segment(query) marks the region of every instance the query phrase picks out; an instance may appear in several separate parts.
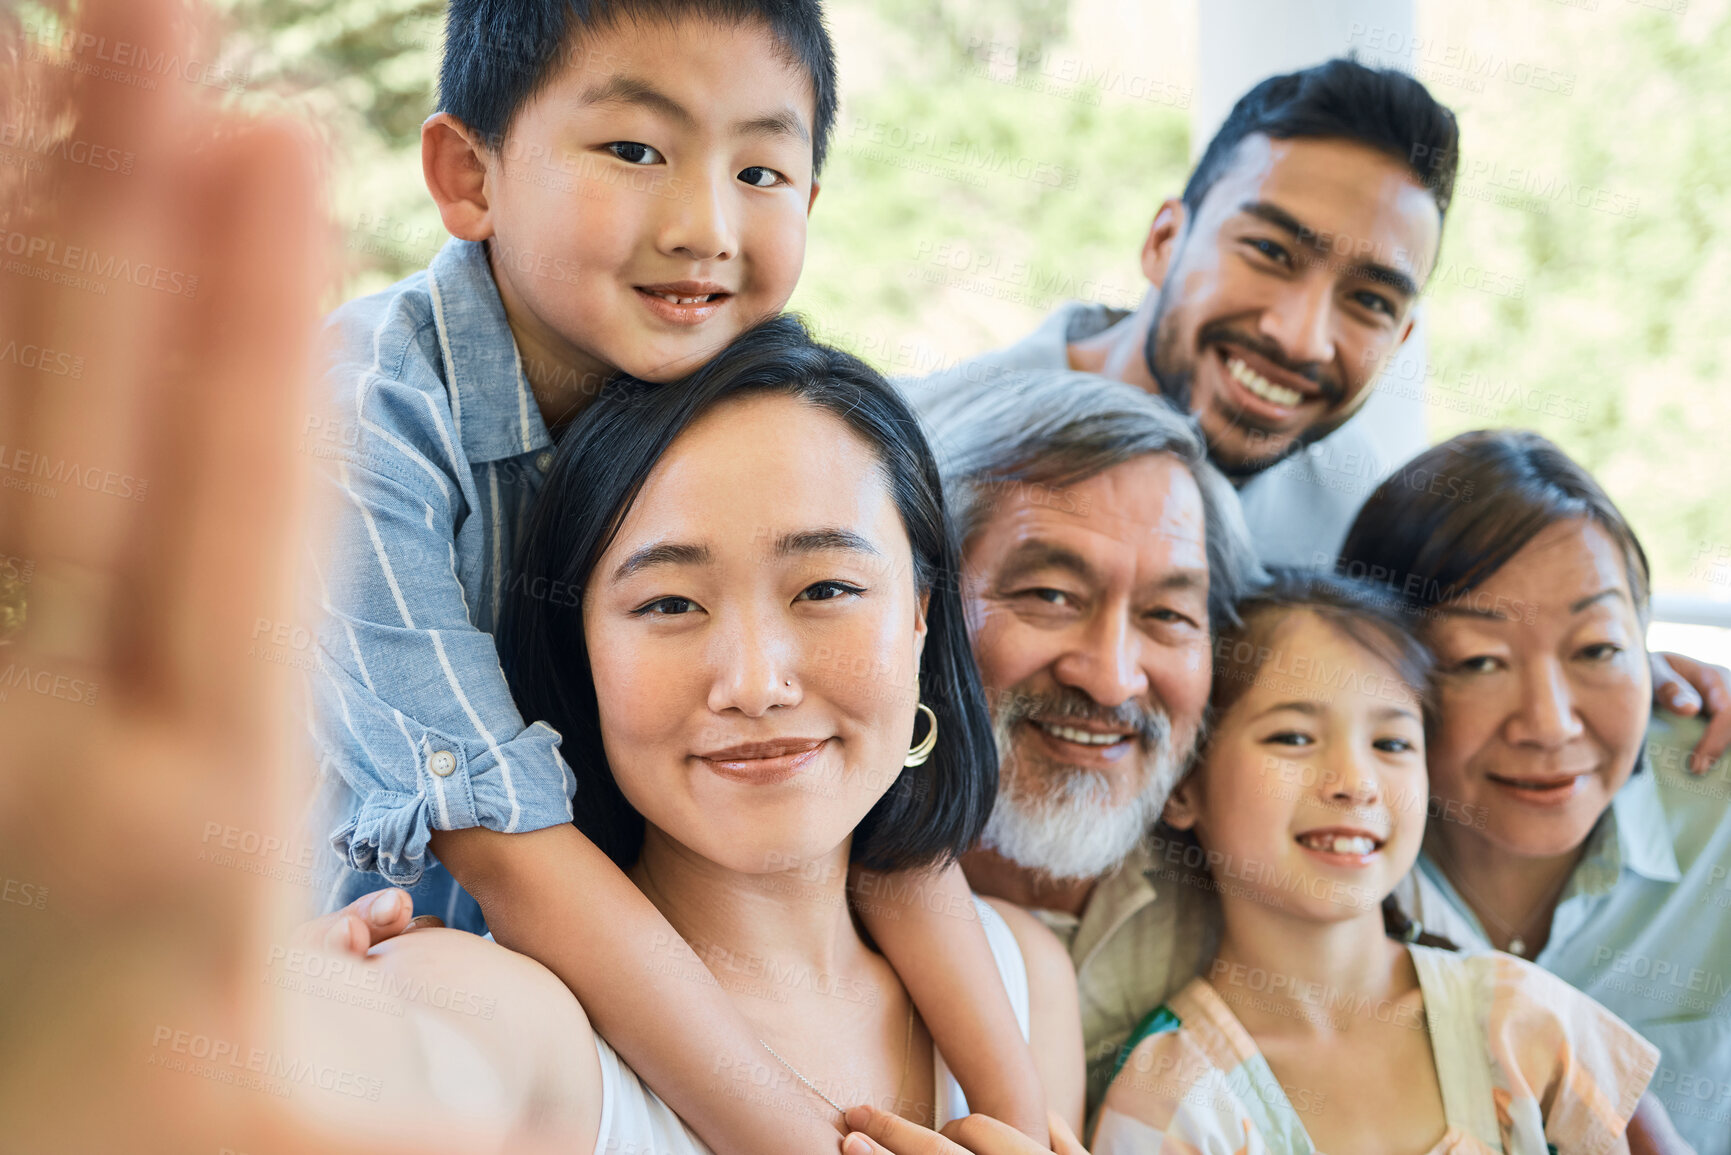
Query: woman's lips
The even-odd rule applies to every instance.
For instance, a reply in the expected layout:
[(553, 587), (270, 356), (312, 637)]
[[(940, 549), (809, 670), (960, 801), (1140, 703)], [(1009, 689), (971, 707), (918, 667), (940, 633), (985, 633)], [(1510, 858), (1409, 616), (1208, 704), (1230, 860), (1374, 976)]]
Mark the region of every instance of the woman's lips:
[(696, 756), (699, 762), (718, 775), (731, 781), (749, 785), (771, 785), (782, 782), (802, 772), (823, 751), (829, 739), (787, 739), (771, 742), (747, 744)]
[(1517, 779), (1486, 775), (1487, 781), (1500, 788), (1507, 797), (1533, 805), (1546, 807), (1563, 805), (1572, 800), (1583, 790), (1589, 774), (1584, 773), (1576, 775)]

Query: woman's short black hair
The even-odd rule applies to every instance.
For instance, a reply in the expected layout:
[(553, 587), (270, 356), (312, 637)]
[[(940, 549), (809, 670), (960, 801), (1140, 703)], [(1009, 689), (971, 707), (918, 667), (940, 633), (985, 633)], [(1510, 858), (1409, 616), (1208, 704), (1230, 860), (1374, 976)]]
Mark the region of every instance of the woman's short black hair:
[[(749, 330), (698, 371), (677, 382), (658, 384), (617, 377), (565, 433), (528, 521), (498, 633), (502, 665), (524, 717), (546, 722), (563, 736), (562, 752), (577, 777), (576, 824), (623, 868), (634, 864), (641, 850), (645, 822), (617, 787), (604, 753), (581, 604), (593, 570), (612, 541), (652, 469), (678, 436), (715, 405), (749, 395), (782, 394), (833, 414), (875, 451), (911, 547), (916, 589), (929, 595), (926, 639), (919, 670), (919, 693), (938, 720), (937, 746), (923, 766), (904, 770), (855, 830), (851, 860), (881, 871), (923, 867), (955, 858), (976, 842), (995, 800), (998, 772), (993, 734), (962, 611), (957, 548), (948, 528), (936, 464), (912, 411), (882, 376), (856, 357), (815, 342), (798, 319), (783, 315)], [(576, 597), (532, 597), (527, 590), (577, 590)], [(772, 445), (742, 448), (741, 468)]]
[(1385, 587), (1413, 612), (1423, 615), (1436, 606), (1467, 598), (1543, 530), (1562, 522), (1584, 518), (1598, 525), (1621, 552), (1637, 614), (1644, 624), (1649, 611), (1650, 573), (1647, 558), (1630, 524), (1589, 472), (1541, 434), (1517, 430), (1484, 430), (1464, 433), (1417, 455), (1375, 489), (1350, 528), (1337, 563), (1338, 572)]

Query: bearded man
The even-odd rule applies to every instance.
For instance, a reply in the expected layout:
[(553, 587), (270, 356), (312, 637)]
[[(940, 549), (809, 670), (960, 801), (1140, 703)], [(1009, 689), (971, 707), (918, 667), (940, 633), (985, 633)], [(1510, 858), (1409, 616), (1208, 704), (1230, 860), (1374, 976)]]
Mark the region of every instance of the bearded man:
[(1088, 1058), (1090, 1112), (1104, 1092), (1121, 1046), (1140, 1017), (1196, 974), (1214, 946), (1206, 895), (1156, 881), (1159, 852), (1148, 835), (1198, 742), (1210, 689), (1213, 631), (1260, 574), (1232, 488), (1208, 462), (1202, 438), (1187, 418), (1145, 391), (1095, 375), (1053, 369), (1016, 375), (1013, 387), (929, 402), (923, 412), (962, 545), (964, 605), (997, 732), (1001, 763), (998, 801), (980, 845), (962, 861), (974, 889), (1030, 908), (1066, 943), (1076, 968)]

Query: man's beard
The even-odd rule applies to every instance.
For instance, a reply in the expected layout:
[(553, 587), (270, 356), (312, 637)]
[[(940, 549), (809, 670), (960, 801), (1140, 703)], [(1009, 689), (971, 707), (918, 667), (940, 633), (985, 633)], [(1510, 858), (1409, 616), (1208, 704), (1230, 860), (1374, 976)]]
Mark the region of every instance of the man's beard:
[[(1244, 333), (1220, 321), (1203, 325), (1197, 336), (1197, 347), (1188, 365), (1178, 359), (1179, 334), (1175, 331), (1163, 336), (1162, 329), (1168, 317), (1168, 304), (1162, 293), (1150, 324), (1143, 351), (1145, 366), (1165, 399), (1182, 413), (1192, 416), (1192, 390), (1195, 367), (1215, 343), (1231, 343), (1251, 350), (1271, 362), (1318, 385), (1331, 405), (1339, 406), (1343, 391), (1339, 383), (1316, 365), (1293, 363), (1277, 345), (1263, 338)], [(1338, 429), (1345, 417), (1336, 420), (1316, 423), (1290, 436), (1280, 451), (1239, 461), (1228, 461), (1219, 456), (1212, 441), (1209, 446), (1211, 464), (1236, 484), (1264, 472)], [(1253, 436), (1262, 432), (1247, 425)]]
[[(1077, 689), (1064, 688), (1057, 696), (1012, 692), (1006, 705), (995, 712), (994, 730), (1001, 761), (999, 794), (980, 844), (1022, 867), (1056, 881), (1080, 881), (1100, 877), (1118, 865), (1150, 830), (1188, 761), (1191, 750), (1175, 751), (1170, 717), (1163, 711), (1131, 703), (1112, 709), (1103, 708)], [(1111, 772), (1019, 756), (1015, 741), (1019, 724), (1031, 718), (1086, 720), (1133, 729), (1138, 737), (1143, 780), (1130, 800), (1114, 803)]]

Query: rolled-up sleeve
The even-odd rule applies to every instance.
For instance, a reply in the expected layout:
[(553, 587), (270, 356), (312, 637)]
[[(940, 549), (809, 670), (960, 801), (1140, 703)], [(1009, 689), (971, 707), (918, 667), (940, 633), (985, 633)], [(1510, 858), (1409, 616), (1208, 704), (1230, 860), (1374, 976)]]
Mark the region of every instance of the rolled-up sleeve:
[(574, 779), (559, 753), (560, 736), (544, 723), (526, 724), (513, 703), (492, 635), (475, 626), (456, 567), (455, 524), (461, 496), (455, 479), (399, 441), (396, 455), (360, 463), (359, 454), (325, 462), (333, 523), (320, 574), (322, 605), (318, 668), (312, 680), (314, 730), (327, 765), (333, 765), (354, 796), (347, 814), (331, 833), (332, 843), (354, 869), (380, 873), (394, 884), (413, 885), (425, 870), (430, 831), (483, 827), (503, 832), (527, 832), (571, 821)]

